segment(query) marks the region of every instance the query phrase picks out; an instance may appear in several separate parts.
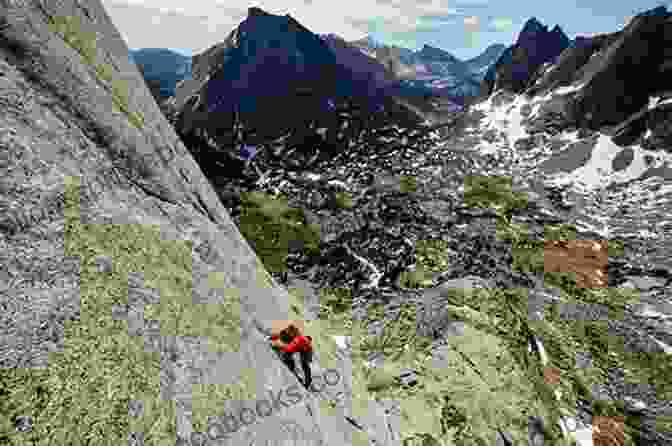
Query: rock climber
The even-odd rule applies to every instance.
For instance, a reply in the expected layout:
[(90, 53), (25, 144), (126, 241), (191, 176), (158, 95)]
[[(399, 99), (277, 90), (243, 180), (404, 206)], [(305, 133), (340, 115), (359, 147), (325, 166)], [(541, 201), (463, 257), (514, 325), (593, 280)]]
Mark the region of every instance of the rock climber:
[(312, 378), (310, 364), (312, 361), (312, 337), (303, 335), (301, 331), (296, 324), (290, 323), (278, 333), (271, 335), (270, 339), (273, 347), (280, 351), (282, 361), (286, 364), (292, 373), (296, 375), (295, 364), (293, 354), (298, 352), (300, 356), (300, 361), (305, 379), (304, 386), (311, 391)]

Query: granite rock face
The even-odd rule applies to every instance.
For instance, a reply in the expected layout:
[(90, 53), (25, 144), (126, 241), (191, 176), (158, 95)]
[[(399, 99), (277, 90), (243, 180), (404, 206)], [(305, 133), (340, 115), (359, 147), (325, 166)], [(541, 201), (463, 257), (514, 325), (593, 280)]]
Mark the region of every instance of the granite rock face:
[[(87, 327), (92, 318), (129, 321), (129, 336), (142, 335), (147, 343), (143, 352), (160, 352), (162, 370), (143, 372), (137, 364), (122, 373), (156, 373), (155, 379), (161, 382), (160, 394), (145, 396), (160, 405), (173, 401), (175, 412), (161, 444), (183, 444), (204, 434), (194, 433), (191, 421), (192, 385), (208, 376), (212, 384), (240, 375), (244, 369), (257, 369), (257, 395), (297, 385), (297, 381), (275, 357), (266, 340), (271, 321), (287, 313), (288, 293), (269, 280), (258, 279), (265, 274), (254, 252), (244, 240), (203, 173), (158, 108), (136, 67), (128, 61), (128, 48), (99, 1), (4, 1), (0, 1), (0, 256), (0, 382), (2, 426), (27, 415), (40, 421), (40, 408), (21, 406), (34, 413), (14, 413), (19, 408), (5, 397), (21, 372), (53, 370), (56, 354), (71, 351), (74, 340), (71, 327)], [(215, 354), (202, 339), (182, 332), (170, 337), (153, 321), (142, 320), (143, 308), (167, 300), (147, 283), (147, 276), (157, 273), (149, 269), (128, 277), (128, 306), (108, 308), (110, 314), (91, 314), (91, 303), (84, 300), (88, 254), (68, 251), (75, 241), (68, 239), (65, 192), (67, 184), (76, 184), (79, 191), (79, 220), (83, 227), (128, 227), (128, 238), (136, 228), (154, 227), (169, 244), (189, 240), (193, 249), (185, 272), (193, 283), (193, 294), (186, 297), (190, 305), (224, 303), (223, 292), (211, 288), (212, 272), (220, 272), (226, 288), (238, 290), (241, 305), (240, 320), (241, 341), (239, 351)], [(255, 427), (241, 429), (220, 439), (220, 444), (241, 444), (244, 435), (269, 436), (290, 441), (297, 434), (305, 444), (343, 445), (351, 429), (343, 417), (321, 416), (315, 401), (307, 399), (298, 405), (284, 408), (285, 414), (260, 421)], [(102, 277), (114, 277), (118, 259), (96, 257), (94, 271)], [(87, 405), (127, 404), (101, 391), (94, 401), (80, 402), (86, 410)], [(143, 432), (118, 432), (119, 437), (106, 439), (120, 445), (128, 438), (142, 438)], [(31, 433), (37, 441), (45, 441), (45, 424), (36, 423)], [(375, 431), (385, 424), (380, 420), (374, 429), (375, 414), (370, 421), (358, 420)], [(231, 412), (242, 403), (225, 400), (220, 403)], [(105, 432), (115, 428), (103, 418), (95, 420)], [(96, 35), (94, 50), (86, 46), (87, 32)], [(85, 421), (82, 413), (82, 432), (89, 432), (93, 418)], [(2, 430), (1, 439), (25, 434)], [(145, 432), (145, 442), (159, 444)], [(76, 426), (64, 425), (74, 435)], [(90, 408), (87, 416), (94, 417), (97, 412)], [(50, 23), (60, 27), (56, 33)]]

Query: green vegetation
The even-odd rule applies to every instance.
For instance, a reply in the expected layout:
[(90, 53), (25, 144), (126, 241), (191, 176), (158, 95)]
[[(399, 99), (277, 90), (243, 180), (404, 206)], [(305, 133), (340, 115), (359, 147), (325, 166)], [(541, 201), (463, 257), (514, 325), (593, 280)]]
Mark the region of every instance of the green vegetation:
[(326, 289), (322, 290), (320, 302), (320, 318), (326, 319), (340, 315), (350, 310), (352, 306), (352, 293), (350, 289), (346, 288), (337, 288), (333, 289)]
[(411, 271), (405, 271), (400, 274), (398, 281), (398, 285), (405, 288), (418, 288), (427, 287), (432, 285), (432, 279), (435, 274), (444, 272), (448, 270), (449, 266), (447, 259), (448, 255), (448, 243), (442, 240), (419, 240), (416, 244), (415, 250), (416, 266), (415, 270)]
[(282, 272), (287, 270), (286, 261), (291, 245), (301, 246), (303, 250), (309, 254), (316, 252), (319, 246), (319, 230), (316, 226), (307, 224), (303, 210), (289, 206), (287, 198), (283, 196), (277, 197), (256, 191), (242, 195), (241, 202), (240, 231), (253, 248), (267, 270), (273, 272)]
[(402, 193), (412, 193), (417, 191), (417, 181), (415, 177), (410, 176), (402, 175), (400, 179), (400, 189)]
[[(198, 383), (192, 384), (192, 423), (195, 432), (206, 432), (208, 428), (208, 418), (214, 416), (224, 416), (223, 402), (228, 401), (237, 401), (254, 400), (256, 397), (254, 389), (258, 388), (255, 381), (256, 374), (256, 370), (251, 368), (247, 368), (242, 370), (233, 382), (235, 384), (212, 384)], [(172, 444), (176, 444), (174, 438)]]
[[(517, 444), (526, 442), (528, 414), (542, 415), (550, 428), (548, 445), (565, 445), (556, 420), (575, 411), (577, 397), (588, 398), (591, 384), (605, 381), (607, 369), (624, 368), (628, 382), (653, 383), (660, 400), (672, 399), (672, 365), (658, 354), (626, 351), (622, 340), (610, 335), (606, 320), (578, 321), (561, 318), (558, 304), (547, 307), (542, 321), (528, 319), (528, 289), (455, 290), (446, 298), (450, 319), (465, 321), (465, 336), (450, 336), (446, 357), (439, 364), (429, 360), (431, 340), (416, 334), (416, 308), (410, 303), (403, 304), (381, 332), (373, 334), (365, 328), (386, 319), (381, 305), (372, 305), (363, 321), (353, 319), (352, 295), (349, 289), (322, 289), (320, 319), (306, 322), (306, 331), (319, 347), (320, 367), (337, 367), (335, 335), (352, 335), (352, 361), (353, 415), (364, 415), (372, 399), (394, 399), (402, 402), (402, 444), (409, 446), (491, 445), (497, 428), (509, 431)], [(65, 349), (51, 354), (46, 370), (0, 369), (0, 439), (11, 445), (26, 444), (123, 444), (129, 432), (143, 432), (146, 445), (175, 444), (175, 404), (159, 397), (160, 355), (146, 352), (143, 338), (128, 336), (128, 322), (111, 319), (112, 305), (128, 303), (127, 273), (143, 271), (146, 286), (159, 290), (161, 303), (145, 306), (145, 319), (161, 320), (161, 335), (207, 336), (214, 350), (233, 352), (240, 350), (240, 319), (239, 296), (235, 290), (226, 290), (227, 303), (208, 309), (192, 304), (191, 242), (162, 240), (158, 227), (135, 225), (81, 224), (77, 182), (66, 184), (65, 253), (81, 259), (80, 289), (81, 318), (65, 324)], [(314, 228), (307, 226), (302, 211), (288, 206), (286, 198), (276, 199), (260, 193), (245, 195), (241, 231), (259, 255), (258, 281), (263, 288), (273, 286), (267, 271), (283, 267), (290, 240), (303, 240), (303, 249), (316, 250), (320, 244)], [(254, 370), (242, 371), (235, 385), (193, 385), (193, 422), (196, 431), (205, 431), (207, 417), (220, 413), (223, 400), (255, 399)], [(607, 305), (611, 319), (622, 317), (625, 306), (639, 298), (631, 289), (579, 289), (571, 279), (548, 276), (566, 302)], [(512, 225), (503, 217), (497, 232), (517, 249), (517, 268), (543, 273), (543, 244), (528, 239), (523, 227)], [(557, 403), (550, 388), (543, 382), (541, 366), (528, 351), (527, 340), (531, 332), (542, 339), (552, 367), (560, 369), (562, 400)], [(417, 264), (425, 271), (445, 271), (448, 266), (447, 244), (439, 240), (423, 240), (416, 245)], [(303, 318), (305, 302), (298, 290), (292, 289), (288, 304), (289, 318)], [(29, 413), (36, 420), (32, 433), (16, 433), (12, 417)], [(415, 386), (404, 385), (396, 378), (402, 368), (414, 368), (421, 378)], [(618, 403), (594, 402), (597, 415), (621, 415), (623, 409)], [(95, 259), (102, 254), (114, 259), (114, 270), (108, 274), (97, 273)], [(574, 361), (578, 352), (591, 352), (594, 367), (577, 370)], [(546, 237), (572, 237), (575, 227), (547, 227)], [(135, 420), (128, 417), (129, 400), (143, 400), (144, 414)], [(364, 364), (372, 352), (383, 352), (384, 366), (371, 369)], [(626, 418), (626, 445), (633, 444), (638, 420)], [(220, 272), (209, 277), (211, 287), (224, 288)], [(353, 444), (367, 444), (366, 434), (356, 433)], [(658, 424), (669, 430), (671, 419), (661, 419)], [(333, 414), (333, 403), (320, 408)], [(487, 201), (471, 193), (472, 200), (483, 203)]]
[(494, 208), (505, 222), (510, 222), (512, 214), (515, 210), (527, 207), (527, 199), (526, 194), (519, 192), (515, 192), (511, 190), (511, 178), (504, 177), (467, 176), (465, 179), (465, 191), (464, 196), (465, 204), (470, 207), (478, 207), (485, 208), (490, 207)]
[(97, 77), (99, 81), (111, 84), (113, 105), (116, 110), (125, 114), (131, 124), (140, 130), (144, 127), (144, 117), (142, 113), (130, 110), (128, 102), (129, 96), (129, 91), (127, 83), (120, 79), (113, 79), (113, 68), (108, 64), (96, 64), (96, 32), (83, 32), (79, 17), (73, 16), (55, 16), (50, 18), (49, 28), (53, 32), (61, 36), (67, 45), (76, 50), (80, 55), (87, 65), (94, 67)]
[(346, 191), (341, 192), (337, 192), (335, 195), (335, 203), (337, 208), (342, 209), (351, 209), (354, 205), (352, 195)]
[[(512, 433), (514, 444), (526, 442), (528, 415), (541, 415), (547, 422), (547, 444), (557, 445), (574, 444), (573, 440), (564, 439), (558, 425), (559, 417), (574, 414), (578, 397), (590, 400), (590, 386), (605, 381), (608, 369), (624, 368), (631, 382), (655, 383), (659, 399), (670, 399), (671, 365), (656, 354), (625, 351), (622, 340), (608, 334), (607, 320), (579, 321), (559, 317), (559, 305), (548, 306), (543, 321), (529, 320), (528, 315), (528, 289), (487, 289), (470, 293), (454, 290), (449, 305), (450, 319), (465, 321), (465, 336), (450, 337), (450, 348), (454, 354), (439, 366), (429, 362), (429, 341), (415, 335), (415, 309), (408, 305), (375, 336), (362, 329), (368, 324), (383, 319), (382, 308), (373, 306), (365, 321), (350, 324), (358, 327), (359, 336), (353, 336), (353, 381), (356, 397), (362, 401), (386, 398), (402, 401), (402, 445), (417, 446), (491, 444), (497, 427)], [(526, 206), (525, 196), (511, 192), (506, 180), (475, 179), (464, 197), (473, 205), (494, 207), (500, 216), (497, 234), (501, 239), (512, 242), (516, 270), (543, 274), (543, 240), (530, 240), (525, 226), (511, 223), (513, 212)], [(622, 317), (625, 305), (637, 302), (638, 296), (629, 289), (578, 289), (572, 276), (557, 273), (545, 275), (548, 285), (559, 288), (563, 302), (606, 305), (610, 319)], [(550, 360), (549, 366), (561, 370), (561, 401), (556, 401), (551, 388), (544, 383), (542, 365), (528, 352), (527, 341), (530, 332), (542, 339)], [(444, 270), (448, 267), (446, 243), (422, 241), (416, 248), (419, 270)], [(576, 238), (576, 228), (571, 225), (545, 228), (545, 239), (566, 240)], [(622, 403), (594, 401), (595, 415), (622, 415)], [(416, 386), (403, 386), (396, 378), (401, 368), (416, 369), (422, 378)], [(362, 364), (373, 351), (384, 353), (385, 361), (382, 367), (368, 369)], [(582, 352), (591, 352), (594, 366), (586, 369), (575, 368), (575, 357)], [(638, 427), (637, 420), (626, 417), (626, 445), (633, 444)], [(327, 313), (335, 316), (333, 326), (345, 321), (346, 312)], [(615, 243), (613, 252), (622, 252), (622, 243)], [(670, 419), (659, 423), (669, 429)], [(421, 273), (415, 280), (419, 284), (423, 277)]]
[(407, 271), (403, 271), (399, 276), (397, 280), (398, 287), (406, 288), (412, 288), (414, 289), (428, 287), (432, 284), (431, 278), (423, 268), (419, 267), (414, 270)]
[[(65, 186), (65, 255), (80, 258), (80, 320), (65, 322), (64, 349), (50, 354), (48, 367), (44, 369), (0, 369), (0, 438), (8, 445), (30, 444), (40, 446), (55, 444), (81, 445), (92, 444), (126, 444), (129, 432), (143, 432), (146, 445), (175, 445), (174, 403), (163, 399), (159, 393), (160, 355), (146, 351), (143, 337), (128, 335), (128, 321), (112, 319), (112, 306), (128, 303), (128, 272), (143, 272), (146, 287), (157, 289), (161, 297), (160, 304), (144, 306), (144, 319), (161, 321), (161, 336), (207, 336), (213, 351), (237, 352), (240, 347), (240, 313), (237, 294), (227, 292), (227, 303), (220, 305), (194, 305), (192, 299), (191, 242), (167, 241), (161, 238), (159, 228), (147, 225), (80, 224), (78, 183), (72, 182)], [(17, 433), (13, 424), (13, 416), (30, 414), (34, 420), (34, 430), (29, 433)], [(95, 258), (102, 255), (110, 256), (114, 261), (112, 273), (104, 274), (98, 273)], [(129, 420), (128, 404), (131, 399), (144, 401), (144, 416)], [(195, 395), (194, 405), (199, 408), (213, 399), (209, 393)], [(224, 389), (220, 394), (238, 396), (236, 389)]]

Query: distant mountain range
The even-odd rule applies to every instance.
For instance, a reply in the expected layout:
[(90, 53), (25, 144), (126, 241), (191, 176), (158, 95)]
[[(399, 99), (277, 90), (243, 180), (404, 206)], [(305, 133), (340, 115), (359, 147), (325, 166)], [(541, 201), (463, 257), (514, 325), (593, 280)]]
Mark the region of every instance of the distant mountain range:
[(192, 63), (192, 58), (180, 54), (168, 49), (162, 48), (142, 48), (144, 49), (131, 50), (129, 54), (129, 59), (138, 65), (145, 79), (149, 81), (155, 81), (158, 86), (158, 92), (163, 99), (175, 95), (176, 84), (185, 79), (191, 79)]
[[(400, 95), (420, 95), (433, 94), (452, 99), (458, 104), (462, 104), (465, 97), (478, 95), (479, 86), (487, 70), (497, 59), (506, 47), (501, 44), (491, 45), (480, 55), (463, 62), (445, 50), (427, 45), (417, 51), (405, 48), (382, 44), (369, 36), (357, 41), (349, 42), (334, 34), (325, 34), (319, 36), (335, 54), (339, 64), (348, 66), (355, 75), (361, 79), (366, 78), (377, 85), (396, 89)], [(145, 48), (130, 51), (129, 58), (139, 66), (146, 80), (152, 82), (161, 99), (176, 95), (176, 85), (183, 80), (192, 78), (192, 58), (180, 54), (165, 48)]]
[(469, 97), (478, 95), (480, 83), (488, 69), (499, 57), (507, 46), (500, 44), (494, 44), (490, 46), (480, 55), (466, 61), (461, 60), (445, 50), (425, 44), (420, 50), (416, 51), (405, 48), (382, 44), (368, 36), (362, 39), (349, 43), (380, 62), (399, 79), (408, 84), (419, 87), (425, 87), (434, 92), (438, 92), (461, 98)]

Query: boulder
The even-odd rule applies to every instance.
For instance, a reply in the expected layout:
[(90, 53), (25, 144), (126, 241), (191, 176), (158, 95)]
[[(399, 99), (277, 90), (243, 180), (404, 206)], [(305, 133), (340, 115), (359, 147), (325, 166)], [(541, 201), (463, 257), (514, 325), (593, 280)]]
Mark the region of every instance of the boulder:
[(419, 335), (424, 336), (439, 337), (448, 333), (455, 335), (462, 333), (462, 322), (450, 319), (450, 315), (446, 305), (451, 301), (452, 292), (463, 292), (470, 296), (474, 291), (481, 289), (486, 289), (494, 287), (492, 281), (476, 276), (466, 276), (458, 279), (449, 280), (435, 287), (423, 291), (422, 300), (422, 305), (418, 311), (417, 328)]
[(612, 161), (612, 167), (614, 171), (619, 171), (627, 169), (630, 165), (634, 159), (634, 150), (631, 148), (625, 148), (620, 152), (616, 155)]

